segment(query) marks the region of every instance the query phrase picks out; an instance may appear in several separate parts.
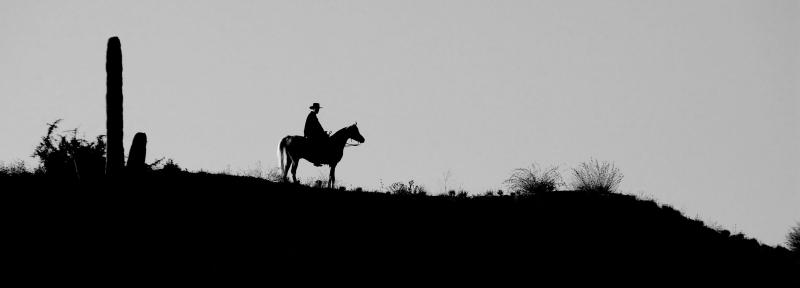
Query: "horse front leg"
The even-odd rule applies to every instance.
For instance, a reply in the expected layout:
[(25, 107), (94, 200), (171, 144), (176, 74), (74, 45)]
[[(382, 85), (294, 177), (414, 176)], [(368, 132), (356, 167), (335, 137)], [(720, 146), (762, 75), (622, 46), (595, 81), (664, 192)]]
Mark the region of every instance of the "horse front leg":
[(334, 164), (333, 163), (330, 167), (330, 172), (328, 184), (328, 188), (334, 188), (335, 180), (335, 171), (336, 165)]

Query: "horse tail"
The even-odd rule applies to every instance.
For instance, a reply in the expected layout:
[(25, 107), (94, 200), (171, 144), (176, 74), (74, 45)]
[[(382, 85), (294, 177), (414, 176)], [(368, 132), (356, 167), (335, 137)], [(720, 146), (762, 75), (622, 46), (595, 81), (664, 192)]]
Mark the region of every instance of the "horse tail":
[(285, 172), (286, 162), (285, 164), (286, 143), (287, 138), (285, 136), (280, 142), (277, 151), (279, 163), (282, 175), (284, 178), (286, 177)]

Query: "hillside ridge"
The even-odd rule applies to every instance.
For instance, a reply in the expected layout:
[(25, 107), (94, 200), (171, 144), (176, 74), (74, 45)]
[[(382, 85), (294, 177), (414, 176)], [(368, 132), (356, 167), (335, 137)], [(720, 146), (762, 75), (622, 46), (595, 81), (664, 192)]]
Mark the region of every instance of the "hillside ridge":
[[(301, 271), (333, 267), (349, 262), (365, 269), (412, 263), (406, 268), (507, 267), (528, 272), (565, 267), (578, 271), (613, 269), (644, 269), (642, 276), (704, 277), (715, 283), (729, 281), (795, 281), (790, 275), (800, 267), (798, 259), (784, 248), (765, 245), (743, 235), (709, 228), (701, 221), (688, 218), (670, 206), (624, 194), (559, 191), (533, 195), (460, 197), (389, 194), (385, 193), (314, 188), (295, 184), (275, 183), (258, 178), (202, 173), (178, 173), (173, 175), (158, 175), (141, 179), (124, 179), (67, 183), (34, 177), (0, 179), (9, 189), (3, 193), (14, 221), (13, 235), (26, 253), (24, 258), (85, 259), (77, 263), (65, 261), (63, 265), (99, 269), (98, 263), (113, 262), (143, 274), (168, 271), (186, 275), (259, 273), (276, 270)], [(738, 276), (730, 279), (717, 278), (710, 270)]]

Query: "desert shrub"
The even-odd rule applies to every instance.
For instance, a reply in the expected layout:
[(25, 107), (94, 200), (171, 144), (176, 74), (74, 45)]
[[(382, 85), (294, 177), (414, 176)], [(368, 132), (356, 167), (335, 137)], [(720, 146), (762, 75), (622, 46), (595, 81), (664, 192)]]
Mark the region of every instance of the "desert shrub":
[(15, 176), (32, 175), (32, 172), (28, 169), (23, 161), (20, 160), (15, 162), (9, 163), (8, 164), (0, 162), (0, 176)]
[[(179, 173), (186, 171), (180, 167), (173, 159), (160, 158), (152, 163), (146, 165), (148, 172), (157, 175), (175, 175)], [(200, 173), (206, 173), (201, 170)]]
[(317, 176), (313, 176), (304, 178), (300, 180), (302, 184), (303, 183), (308, 186), (317, 188), (321, 188), (326, 187), (329, 179), (329, 176), (326, 175), (320, 172)]
[(77, 129), (72, 130), (68, 133), (54, 134), (61, 119), (52, 123), (48, 123), (47, 133), (35, 149), (33, 157), (38, 158), (40, 165), (36, 168), (37, 172), (50, 176), (73, 178), (82, 178), (99, 177), (105, 175), (105, 152), (106, 144), (104, 140), (104, 135), (100, 135), (93, 141), (79, 138)]
[(395, 182), (389, 186), (387, 191), (391, 193), (392, 194), (401, 194), (399, 195), (406, 194), (410, 194), (407, 187), (405, 183), (401, 182)]
[(392, 194), (401, 195), (427, 195), (427, 191), (423, 186), (419, 185), (415, 185), (415, 181), (411, 180), (406, 184), (402, 182), (396, 182), (392, 184), (388, 187), (388, 192)]
[(482, 196), (489, 197), (500, 196), (504, 196), (504, 191), (500, 189), (496, 190), (490, 190), (492, 189), (485, 191), (482, 195)]
[(796, 227), (792, 228), (788, 235), (787, 236), (787, 247), (791, 250), (796, 254), (800, 254), (800, 222), (798, 222)]
[(265, 173), (265, 179), (266, 179), (272, 182), (282, 182), (283, 180), (283, 176), (280, 167), (273, 167)]
[(553, 167), (542, 169), (535, 164), (532, 164), (530, 168), (519, 168), (514, 170), (509, 178), (504, 181), (510, 191), (519, 194), (530, 194), (544, 192), (551, 192), (556, 190), (563, 185), (563, 181), (557, 167)]
[(454, 198), (467, 198), (469, 197), (469, 193), (467, 191), (463, 190), (457, 190), (459, 191), (454, 190), (451, 190), (441, 196), (444, 196)]
[(261, 161), (257, 161), (254, 167), (250, 167), (242, 169), (239, 169), (238, 173), (235, 174), (238, 176), (250, 177), (257, 178), (265, 178), (265, 173)]
[(428, 195), (428, 193), (424, 186), (418, 185), (412, 189), (412, 194), (424, 196)]
[(173, 159), (168, 159), (164, 165), (159, 169), (162, 173), (169, 174), (176, 174), (181, 172), (184, 170), (176, 163), (175, 163)]
[(614, 164), (606, 161), (603, 162), (593, 159), (588, 162), (583, 162), (576, 168), (572, 169), (573, 180), (572, 185), (573, 189), (581, 191), (600, 192), (612, 193), (616, 191), (623, 178), (623, 174), (616, 168)]

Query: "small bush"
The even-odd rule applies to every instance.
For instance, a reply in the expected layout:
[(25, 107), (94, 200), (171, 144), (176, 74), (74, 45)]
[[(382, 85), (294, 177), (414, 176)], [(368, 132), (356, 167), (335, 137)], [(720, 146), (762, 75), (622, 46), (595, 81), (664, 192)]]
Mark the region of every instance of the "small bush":
[(419, 185), (415, 187), (414, 188), (412, 191), (413, 194), (423, 196), (427, 196), (428, 194), (427, 190), (422, 186)]
[(168, 159), (166, 163), (164, 165), (160, 170), (165, 173), (170, 174), (176, 174), (183, 171), (183, 170), (178, 164), (173, 161), (173, 159)]
[(800, 255), (800, 222), (798, 222), (796, 227), (792, 228), (790, 232), (787, 236), (787, 244), (788, 248), (794, 252), (796, 254)]
[(515, 169), (510, 177), (503, 182), (508, 186), (510, 192), (515, 192), (518, 194), (530, 194), (544, 192), (551, 192), (556, 190), (563, 185), (563, 181), (557, 167), (551, 167), (546, 169), (542, 169), (533, 164), (532, 164), (530, 168), (521, 168)]
[(389, 193), (399, 195), (419, 195), (423, 196), (428, 194), (425, 188), (419, 185), (415, 185), (415, 181), (410, 180), (407, 185), (405, 183), (399, 182), (394, 183), (389, 186), (388, 191)]
[(32, 156), (38, 158), (40, 162), (40, 166), (35, 170), (39, 173), (51, 176), (70, 178), (81, 178), (100, 177), (105, 174), (105, 152), (106, 144), (104, 140), (104, 135), (98, 136), (94, 142), (77, 137), (78, 131), (74, 129), (70, 131), (72, 135), (62, 133), (54, 136), (55, 129), (56, 130), (61, 119), (52, 123), (48, 123), (47, 135), (43, 136), (41, 141), (36, 148)]
[(23, 161), (19, 160), (19, 161), (7, 164), (0, 162), (0, 176), (17, 176), (32, 175), (32, 172), (28, 169)]
[(283, 182), (283, 176), (280, 167), (273, 167), (265, 173), (265, 179), (266, 179), (272, 182)]
[(254, 167), (250, 167), (243, 169), (239, 169), (238, 173), (235, 175), (240, 176), (258, 178), (265, 178), (265, 173), (262, 165), (260, 161), (257, 161)]
[(168, 159), (164, 161), (165, 158), (161, 158), (150, 164), (147, 164), (148, 169), (152, 171), (157, 174), (166, 175), (175, 175), (179, 173), (185, 171), (176, 163), (175, 163), (173, 159)]
[(581, 191), (598, 192), (603, 192), (610, 193), (616, 191), (623, 178), (623, 174), (615, 167), (613, 163), (607, 162), (600, 162), (595, 159), (593, 159), (588, 162), (581, 163), (577, 168), (573, 168), (572, 173), (574, 177), (572, 185), (573, 189)]

